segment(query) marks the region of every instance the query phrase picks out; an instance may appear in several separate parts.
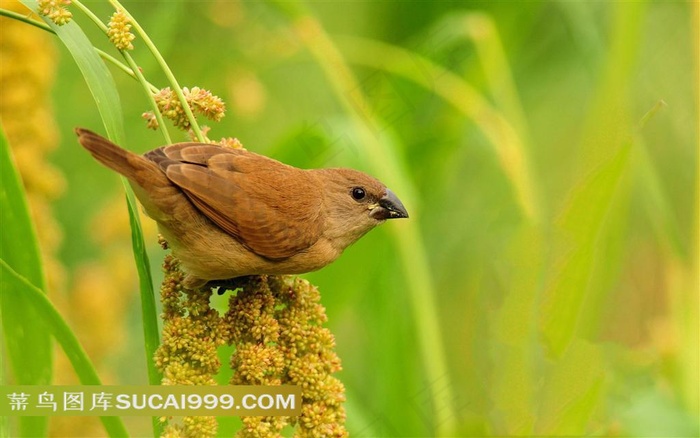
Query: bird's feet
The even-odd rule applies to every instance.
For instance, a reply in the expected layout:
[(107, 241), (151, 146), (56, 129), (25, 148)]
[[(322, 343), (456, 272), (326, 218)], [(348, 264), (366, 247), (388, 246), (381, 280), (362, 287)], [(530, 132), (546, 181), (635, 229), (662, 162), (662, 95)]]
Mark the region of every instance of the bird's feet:
[(243, 276), (229, 279), (217, 280), (212, 280), (206, 283), (206, 286), (212, 289), (218, 288), (217, 293), (220, 295), (224, 294), (227, 290), (233, 291), (246, 285), (250, 280), (253, 276)]

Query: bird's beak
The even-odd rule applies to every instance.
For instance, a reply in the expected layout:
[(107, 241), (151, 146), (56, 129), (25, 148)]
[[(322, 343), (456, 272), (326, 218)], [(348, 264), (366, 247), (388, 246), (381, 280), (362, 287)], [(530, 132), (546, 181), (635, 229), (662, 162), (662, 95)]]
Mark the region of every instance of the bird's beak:
[(394, 193), (390, 190), (386, 188), (386, 195), (379, 199), (378, 205), (371, 210), (370, 216), (378, 220), (401, 218), (408, 218), (409, 216), (405, 208), (402, 203)]

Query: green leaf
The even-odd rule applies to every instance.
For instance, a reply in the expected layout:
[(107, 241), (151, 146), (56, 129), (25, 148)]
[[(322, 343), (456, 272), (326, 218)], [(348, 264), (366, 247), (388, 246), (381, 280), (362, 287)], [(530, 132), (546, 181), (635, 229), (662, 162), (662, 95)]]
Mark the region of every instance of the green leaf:
[(491, 364), (493, 375), (490, 389), (493, 415), (501, 420), (495, 433), (507, 435), (527, 435), (532, 433), (536, 415), (533, 408), (537, 399), (537, 392), (539, 377), (536, 367), (537, 359), (535, 342), (536, 338), (536, 327), (532, 317), (532, 310), (536, 305), (543, 265), (544, 251), (541, 234), (538, 228), (524, 225), (513, 236), (503, 257), (504, 265), (510, 267), (509, 274), (503, 276), (503, 287), (507, 292), (499, 309), (491, 314), (489, 326), (493, 329), (493, 337), (489, 341)]
[[(45, 290), (45, 279), (36, 234), (30, 216), (22, 182), (15, 166), (4, 131), (0, 128), (0, 172), (2, 184), (0, 186), (0, 226), (2, 230), (0, 241), (0, 258), (40, 290)], [(19, 289), (3, 282), (0, 292), (0, 313), (2, 317), (3, 337), (17, 384), (24, 385), (45, 385), (51, 383), (52, 369), (52, 347), (50, 337), (41, 319)], [(47, 428), (47, 419), (23, 417), (19, 421), (20, 425), (19, 432), (21, 436), (45, 436)]]
[(600, 254), (601, 245), (599, 240), (607, 214), (612, 205), (613, 195), (627, 167), (631, 142), (620, 146), (617, 152), (574, 189), (570, 201), (563, 211), (558, 221), (559, 233), (555, 241), (553, 275), (551, 282), (544, 294), (542, 316), (543, 335), (550, 352), (555, 356), (559, 356), (564, 352), (576, 335), (583, 306), (592, 280), (591, 276), (597, 260), (605, 255)]
[[(601, 279), (595, 268), (603, 260), (608, 261), (605, 244), (612, 236), (606, 235), (606, 224), (614, 204), (614, 196), (626, 172), (630, 167), (630, 151), (636, 139), (631, 131), (625, 93), (630, 72), (636, 56), (641, 19), (644, 15), (645, 6), (641, 3), (615, 3), (615, 13), (606, 73), (599, 84), (582, 136), (585, 153), (581, 154), (578, 181), (555, 223), (557, 230), (554, 239), (550, 282), (544, 295), (542, 314), (543, 336), (551, 354), (561, 356), (587, 321), (595, 320), (597, 316), (586, 312), (586, 301), (599, 299), (601, 291), (595, 287)], [(593, 312), (600, 314), (599, 307)]]
[(586, 428), (589, 424), (591, 415), (599, 404), (603, 389), (605, 373), (603, 356), (599, 346), (580, 340), (575, 340), (567, 350), (563, 357), (555, 364), (545, 380), (534, 433), (539, 436), (570, 436), (586, 434)]
[(142, 227), (138, 215), (138, 206), (134, 195), (125, 178), (123, 181), (126, 192), (126, 198), (129, 209), (129, 215), (132, 234), (132, 247), (139, 276), (145, 344), (149, 381), (150, 385), (159, 385), (162, 377), (155, 365), (154, 358), (155, 352), (160, 343), (154, 292), (149, 259), (144, 243)]
[[(14, 290), (16, 295), (22, 297), (37, 317), (36, 321), (42, 321), (44, 326), (56, 339), (70, 361), (81, 383), (85, 385), (102, 385), (95, 369), (74, 333), (49, 300), (43, 291), (35, 286), (26, 278), (14, 270), (4, 259), (0, 259), (0, 287), (4, 290)], [(121, 437), (128, 436), (125, 426), (119, 417), (99, 417), (110, 437)], [(45, 417), (26, 417), (36, 421)]]
[[(60, 27), (45, 19), (47, 23), (61, 40), (72, 55), (84, 78), (92, 94), (100, 114), (109, 139), (118, 144), (124, 144), (125, 140), (122, 110), (118, 92), (112, 75), (87, 37), (74, 20)], [(153, 357), (159, 342), (154, 290), (142, 232), (133, 193), (125, 180), (123, 181), (127, 196), (132, 235), (132, 245), (138, 273), (142, 306), (147, 367), (149, 376), (149, 384), (160, 384), (160, 376), (156, 370)], [(34, 11), (37, 12), (37, 3), (32, 0), (21, 0), (24, 4)], [(154, 432), (159, 433), (159, 422), (153, 418)]]

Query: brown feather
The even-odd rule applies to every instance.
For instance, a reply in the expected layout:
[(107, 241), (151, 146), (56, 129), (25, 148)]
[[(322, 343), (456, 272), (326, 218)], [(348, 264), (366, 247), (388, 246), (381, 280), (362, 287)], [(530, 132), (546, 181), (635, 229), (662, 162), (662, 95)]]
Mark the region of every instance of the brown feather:
[[(167, 159), (158, 161), (168, 178), (181, 189), (199, 210), (222, 229), (257, 254), (271, 260), (284, 259), (306, 249), (315, 243), (320, 236), (323, 223), (321, 208), (321, 193), (309, 172), (294, 168), (251, 152), (227, 149), (210, 145), (193, 144), (172, 146), (161, 149)], [(287, 200), (298, 207), (291, 211), (282, 211), (279, 207), (280, 200)], [(306, 189), (299, 190), (298, 184)]]

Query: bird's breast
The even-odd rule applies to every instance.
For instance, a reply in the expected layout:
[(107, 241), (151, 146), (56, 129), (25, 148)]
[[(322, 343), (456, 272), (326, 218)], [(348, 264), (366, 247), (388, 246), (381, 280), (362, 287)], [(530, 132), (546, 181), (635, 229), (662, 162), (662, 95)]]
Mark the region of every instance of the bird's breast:
[(328, 239), (322, 238), (308, 248), (284, 259), (272, 260), (261, 256), (253, 252), (234, 238), (218, 229), (214, 224), (205, 227), (201, 227), (195, 232), (186, 234), (174, 233), (161, 225), (161, 232), (169, 242), (175, 256), (179, 259), (184, 270), (189, 274), (207, 280), (219, 280), (251, 275), (278, 275), (299, 274), (318, 270), (337, 259), (342, 252), (332, 244)]

